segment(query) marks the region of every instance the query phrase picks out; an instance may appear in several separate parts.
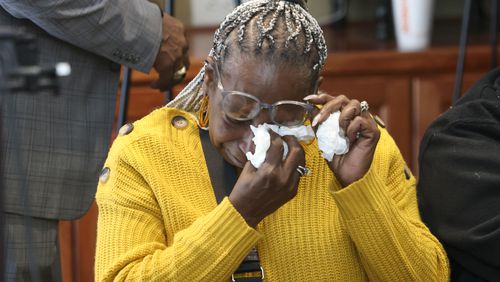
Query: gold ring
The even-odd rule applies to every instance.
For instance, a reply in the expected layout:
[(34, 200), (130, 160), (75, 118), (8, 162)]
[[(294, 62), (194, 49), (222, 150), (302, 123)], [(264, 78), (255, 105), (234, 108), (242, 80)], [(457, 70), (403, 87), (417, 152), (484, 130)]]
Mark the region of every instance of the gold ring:
[(179, 81), (183, 79), (184, 79), (185, 75), (186, 77), (187, 70), (185, 66), (182, 66), (181, 68), (174, 73), (173, 78), (175, 81)]

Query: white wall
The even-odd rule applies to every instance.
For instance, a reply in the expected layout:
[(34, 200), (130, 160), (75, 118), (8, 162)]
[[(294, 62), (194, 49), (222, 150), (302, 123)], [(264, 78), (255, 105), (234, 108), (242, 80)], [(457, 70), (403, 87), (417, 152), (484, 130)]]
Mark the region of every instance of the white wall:
[[(218, 25), (222, 21), (224, 17), (234, 9), (235, 5), (233, 0), (178, 0), (174, 2), (175, 4), (175, 15), (187, 25), (195, 27), (201, 27), (208, 26), (213, 27)], [(323, 19), (328, 20), (331, 8), (331, 1), (327, 0), (309, 0), (308, 5), (312, 15), (321, 21)], [(165, 0), (152, 0), (150, 1), (158, 3), (163, 7)]]
[[(189, 26), (192, 23), (198, 23), (203, 25), (208, 24), (215, 27), (222, 20), (224, 15), (228, 13), (234, 5), (232, 0), (173, 0), (175, 3), (176, 16)], [(362, 21), (373, 20), (375, 13), (375, 6), (378, 1), (372, 0), (347, 0), (349, 6), (348, 17), (349, 21)], [(436, 0), (435, 15), (439, 18), (462, 18), (463, 0)], [(313, 16), (317, 18), (320, 23), (332, 14), (331, 7), (332, 0), (309, 0), (308, 5)], [(165, 0), (149, 0), (161, 4), (162, 6)], [(197, 11), (195, 16), (192, 10)], [(488, 2), (484, 0), (476, 0), (479, 1)], [(195, 5), (199, 8), (191, 7)]]

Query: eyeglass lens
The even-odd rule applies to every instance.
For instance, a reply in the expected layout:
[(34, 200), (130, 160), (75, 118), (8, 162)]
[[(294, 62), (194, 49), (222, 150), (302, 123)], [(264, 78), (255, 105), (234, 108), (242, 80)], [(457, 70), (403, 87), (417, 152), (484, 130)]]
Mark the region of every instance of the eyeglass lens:
[[(227, 93), (223, 99), (223, 108), (226, 114), (231, 118), (235, 120), (242, 121), (250, 120), (254, 118), (260, 113), (261, 105), (259, 101), (243, 94), (233, 93)], [(272, 121), (280, 125), (289, 126), (293, 126), (302, 125), (306, 119), (307, 115), (307, 109), (299, 104), (289, 103), (284, 102), (273, 105), (270, 113)]]

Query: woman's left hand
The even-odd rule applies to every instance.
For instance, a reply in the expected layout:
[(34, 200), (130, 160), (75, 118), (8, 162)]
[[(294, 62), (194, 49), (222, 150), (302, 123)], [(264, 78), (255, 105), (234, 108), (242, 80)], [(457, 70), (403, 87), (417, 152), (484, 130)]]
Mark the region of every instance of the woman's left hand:
[(340, 111), (339, 123), (350, 143), (348, 153), (343, 155), (335, 155), (329, 165), (330, 169), (332, 170), (343, 187), (347, 186), (363, 177), (369, 169), (371, 165), (376, 147), (380, 136), (380, 132), (376, 123), (371, 116), (368, 111), (361, 112), (360, 102), (356, 100), (349, 100), (345, 95), (335, 96), (336, 97), (326, 94), (320, 94), (318, 95), (311, 95), (303, 99), (314, 104), (323, 105), (320, 111), (313, 120), (313, 127), (320, 124), (326, 120), (333, 112)]

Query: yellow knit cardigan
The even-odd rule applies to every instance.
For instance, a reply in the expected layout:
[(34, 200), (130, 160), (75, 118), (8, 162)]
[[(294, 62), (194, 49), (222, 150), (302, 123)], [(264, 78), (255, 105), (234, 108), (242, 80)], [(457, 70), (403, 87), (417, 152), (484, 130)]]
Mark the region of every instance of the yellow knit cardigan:
[[(252, 247), (257, 246), (267, 281), (447, 281), (449, 276), (448, 262), (442, 246), (421, 221), (417, 207), (414, 176), (407, 180), (404, 171), (405, 162), (392, 139), (383, 128), (371, 168), (362, 179), (342, 189), (318, 151), (317, 143), (305, 146), (306, 164), (313, 172), (312, 176), (301, 178), (297, 196), (261, 222), (256, 229), (249, 227), (227, 198), (217, 205), (207, 169), (195, 119), (189, 113), (162, 107), (135, 123), (133, 131), (115, 140), (104, 166), (110, 169), (109, 179), (102, 176), (96, 196), (99, 211), (95, 271), (97, 281), (227, 281)], [(186, 127), (173, 126), (173, 119), (178, 116), (184, 117), (188, 123)]]

